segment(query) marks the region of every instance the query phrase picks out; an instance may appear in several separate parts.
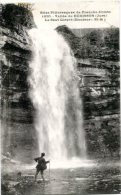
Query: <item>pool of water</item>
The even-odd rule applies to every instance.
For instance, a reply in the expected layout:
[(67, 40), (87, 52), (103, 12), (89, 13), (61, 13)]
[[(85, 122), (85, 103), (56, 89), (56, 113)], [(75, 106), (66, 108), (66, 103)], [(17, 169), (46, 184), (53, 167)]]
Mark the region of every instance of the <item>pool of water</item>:
[[(37, 182), (34, 182), (34, 179), (35, 169), (30, 169), (22, 171), (22, 176), (20, 180), (16, 186), (16, 190), (21, 194), (19, 195), (27, 195), (54, 194), (120, 194), (121, 190), (121, 183), (120, 164), (118, 163), (113, 164), (109, 163), (99, 163), (92, 166), (84, 167), (72, 168), (50, 169), (50, 172), (49, 169), (45, 171), (45, 182), (42, 181), (40, 175), (38, 175)], [(16, 180), (15, 173), (13, 178), (14, 182)]]

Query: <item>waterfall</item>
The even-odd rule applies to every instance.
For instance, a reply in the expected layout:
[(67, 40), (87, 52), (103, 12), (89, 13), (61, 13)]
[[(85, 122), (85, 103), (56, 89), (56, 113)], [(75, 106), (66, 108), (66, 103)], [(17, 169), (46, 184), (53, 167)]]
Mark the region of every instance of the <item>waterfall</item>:
[(84, 157), (86, 152), (84, 132), (83, 129), (83, 125), (82, 106), (79, 89), (79, 79), (77, 73), (76, 62), (70, 49), (63, 37), (54, 30), (43, 30), (39, 28), (32, 28), (29, 32), (32, 42), (32, 47), (33, 57), (29, 65), (30, 73), (28, 77), (28, 81), (30, 85), (30, 97), (35, 109), (36, 114), (35, 115), (34, 125), (37, 132), (38, 138), (38, 145), (40, 153), (45, 152), (49, 156), (54, 159), (59, 160), (63, 160), (70, 159), (73, 157)]

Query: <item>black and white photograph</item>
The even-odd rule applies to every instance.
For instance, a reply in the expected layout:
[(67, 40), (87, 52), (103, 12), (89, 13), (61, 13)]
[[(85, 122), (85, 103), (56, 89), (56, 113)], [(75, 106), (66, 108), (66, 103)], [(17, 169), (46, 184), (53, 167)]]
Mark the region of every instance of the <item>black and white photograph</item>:
[(0, 4), (0, 65), (1, 91), (0, 95), (1, 119), (1, 195), (25, 195), (64, 194), (68, 195), (99, 194), (121, 194), (120, 135), (120, 43), (119, 38), (120, 34), (119, 23), (119, 1), (105, 1), (106, 3), (85, 2), (81, 0), (71, 1), (67, 2), (63, 1), (38, 3), (29, 1), (25, 2), (7, 2)]

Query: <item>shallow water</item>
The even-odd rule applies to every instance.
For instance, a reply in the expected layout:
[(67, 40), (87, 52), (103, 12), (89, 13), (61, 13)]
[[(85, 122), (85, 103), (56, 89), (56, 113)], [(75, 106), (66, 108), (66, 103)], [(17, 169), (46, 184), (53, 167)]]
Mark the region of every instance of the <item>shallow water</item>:
[[(53, 194), (119, 194), (121, 191), (121, 179), (120, 168), (117, 164), (113, 165), (109, 164), (105, 163), (107, 164), (99, 164), (95, 166), (91, 167), (72, 168), (66, 169), (51, 169), (49, 175), (49, 170), (45, 170), (45, 182), (41, 181), (41, 177), (39, 174), (37, 182), (34, 182), (34, 177), (35, 169), (31, 170), (27, 170), (22, 173), (23, 174), (19, 184), (16, 186), (16, 190), (20, 193), (24, 195), (28, 195)], [(15, 176), (14, 179), (15, 181)]]

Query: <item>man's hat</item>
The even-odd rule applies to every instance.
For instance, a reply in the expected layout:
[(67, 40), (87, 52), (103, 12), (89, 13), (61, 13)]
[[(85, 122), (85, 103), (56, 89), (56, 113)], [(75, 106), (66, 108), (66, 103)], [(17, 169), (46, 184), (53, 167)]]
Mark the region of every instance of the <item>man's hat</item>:
[(45, 156), (45, 153), (41, 153), (41, 156)]

